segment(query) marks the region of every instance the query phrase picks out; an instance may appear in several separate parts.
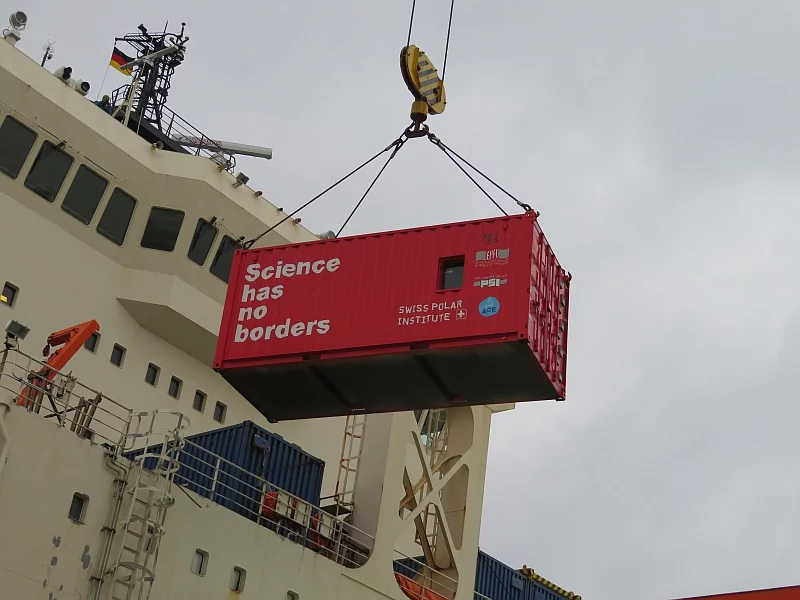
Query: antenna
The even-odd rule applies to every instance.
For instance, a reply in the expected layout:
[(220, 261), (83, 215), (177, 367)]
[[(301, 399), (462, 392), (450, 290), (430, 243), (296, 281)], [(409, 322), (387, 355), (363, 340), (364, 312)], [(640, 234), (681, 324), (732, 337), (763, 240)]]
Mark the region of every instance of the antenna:
[(184, 35), (186, 23), (182, 23), (181, 33), (169, 33), (165, 30), (161, 33), (150, 33), (143, 24), (138, 25), (138, 33), (131, 33), (120, 38), (116, 38), (114, 42), (125, 42), (136, 50), (137, 58), (122, 66), (121, 70), (135, 69), (133, 83), (113, 91), (114, 98), (122, 95), (125, 99), (123, 103), (126, 107), (126, 124), (132, 112), (136, 113), (139, 123), (145, 122), (160, 132), (164, 132), (163, 109), (166, 104), (174, 71), (184, 61), (185, 45), (189, 38)]
[(54, 54), (54, 42), (48, 39), (47, 43), (43, 45), (44, 54), (41, 62), (41, 66), (44, 67), (46, 62), (52, 59)]
[(268, 160), (272, 159), (273, 152), (272, 148), (250, 145), (199, 137), (180, 134), (173, 134), (172, 139), (184, 146), (191, 147), (225, 151), (233, 155), (244, 155), (267, 159)]

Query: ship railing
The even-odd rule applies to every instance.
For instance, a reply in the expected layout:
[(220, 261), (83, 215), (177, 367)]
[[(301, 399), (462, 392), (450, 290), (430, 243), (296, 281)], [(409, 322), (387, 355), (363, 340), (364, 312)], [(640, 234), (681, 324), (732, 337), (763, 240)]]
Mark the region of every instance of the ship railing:
[[(293, 469), (297, 470), (295, 481), (302, 478), (302, 465), (288, 465), (260, 475), (237, 465), (189, 440), (185, 440), (177, 460), (179, 466), (174, 476), (174, 483), (255, 522), (348, 568), (357, 568), (366, 563), (374, 546), (374, 537), (360, 530), (338, 517), (325, 511), (313, 503), (271, 483), (268, 479), (271, 474), (284, 480), (290, 478), (275, 472), (279, 469)], [(158, 447), (149, 447), (126, 454), (127, 459), (143, 460), (145, 470), (153, 470), (157, 463), (155, 458), (148, 458), (146, 454), (158, 454)]]
[[(452, 600), (455, 596), (458, 586), (458, 581), (439, 570), (429, 566), (418, 558), (413, 558), (395, 549), (393, 566), (397, 583), (406, 595), (414, 600)], [(473, 600), (493, 600), (476, 591), (473, 591)]]
[(59, 371), (18, 349), (7, 345), (0, 355), (0, 390), (11, 394), (14, 403), (30, 412), (42, 415), (46, 419), (54, 421), (59, 428), (67, 428), (81, 438), (111, 445), (117, 454), (123, 451), (128, 440), (132, 418), (134, 412), (103, 393), (82, 383), (72, 374)]
[[(149, 123), (167, 137), (190, 153), (200, 156), (205, 156), (229, 172), (233, 172), (236, 165), (235, 155), (221, 147), (217, 141), (205, 135), (166, 105), (162, 105), (157, 114), (153, 106), (147, 105), (142, 115), (136, 106), (130, 112), (136, 121), (143, 121)], [(125, 102), (130, 90), (130, 84), (126, 84), (114, 90), (111, 94), (111, 104), (115, 108)], [(191, 145), (182, 144), (181, 140), (191, 141)], [(135, 104), (138, 99), (134, 99)]]

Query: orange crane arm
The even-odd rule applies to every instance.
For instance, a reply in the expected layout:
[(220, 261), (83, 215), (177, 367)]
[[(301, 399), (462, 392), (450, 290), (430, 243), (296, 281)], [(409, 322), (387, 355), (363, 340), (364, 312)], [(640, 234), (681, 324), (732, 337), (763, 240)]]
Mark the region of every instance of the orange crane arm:
[(100, 326), (94, 319), (83, 323), (51, 334), (47, 339), (47, 346), (62, 346), (49, 357), (45, 365), (35, 377), (31, 379), (31, 383), (25, 386), (17, 399), (17, 404), (23, 406), (27, 404), (28, 400), (33, 398), (36, 392), (35, 388), (42, 388), (37, 382), (51, 381), (59, 370), (61, 371), (92, 335), (99, 330)]

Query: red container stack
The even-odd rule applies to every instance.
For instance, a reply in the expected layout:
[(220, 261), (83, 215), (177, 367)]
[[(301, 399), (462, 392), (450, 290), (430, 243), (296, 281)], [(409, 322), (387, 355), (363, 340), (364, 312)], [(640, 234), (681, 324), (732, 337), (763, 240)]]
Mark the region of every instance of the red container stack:
[(569, 275), (560, 267), (532, 212), (528, 214), (266, 248), (237, 251), (232, 268), (214, 366), (256, 408), (272, 421), (470, 405), (565, 399)]

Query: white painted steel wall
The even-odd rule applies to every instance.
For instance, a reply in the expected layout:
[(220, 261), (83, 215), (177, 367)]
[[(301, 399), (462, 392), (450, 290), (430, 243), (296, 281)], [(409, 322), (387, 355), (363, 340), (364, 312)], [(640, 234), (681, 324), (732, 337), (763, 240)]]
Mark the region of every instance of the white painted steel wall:
[[(86, 598), (100, 549), (100, 537), (111, 498), (114, 474), (105, 464), (103, 447), (81, 438), (44, 417), (15, 406), (7, 417), (12, 444), (7, 467), (0, 488), (0, 591), (4, 597), (26, 600), (52, 596), (59, 598)], [(296, 591), (301, 599), (352, 600), (406, 599), (394, 580), (392, 567), (394, 539), (407, 526), (397, 518), (398, 486), (387, 485), (405, 461), (399, 452), (389, 453), (375, 552), (364, 567), (350, 570), (191, 492), (172, 489), (176, 502), (168, 511), (151, 600), (171, 600), (181, 598), (284, 598), (287, 590)], [(478, 513), (472, 519), (462, 547), (464, 562), (458, 566), (465, 585), (459, 587), (458, 600), (471, 599), (478, 531), (471, 522), (481, 520)], [(72, 497), (77, 492), (89, 497), (86, 517), (80, 525), (67, 518)], [(207, 572), (201, 577), (191, 571), (192, 556), (197, 548), (209, 553)], [(243, 594), (235, 595), (229, 587), (233, 567), (245, 568), (247, 575)], [(480, 505), (482, 486), (478, 472), (468, 501)], [(397, 419), (389, 432), (391, 438), (403, 437), (407, 428)]]

